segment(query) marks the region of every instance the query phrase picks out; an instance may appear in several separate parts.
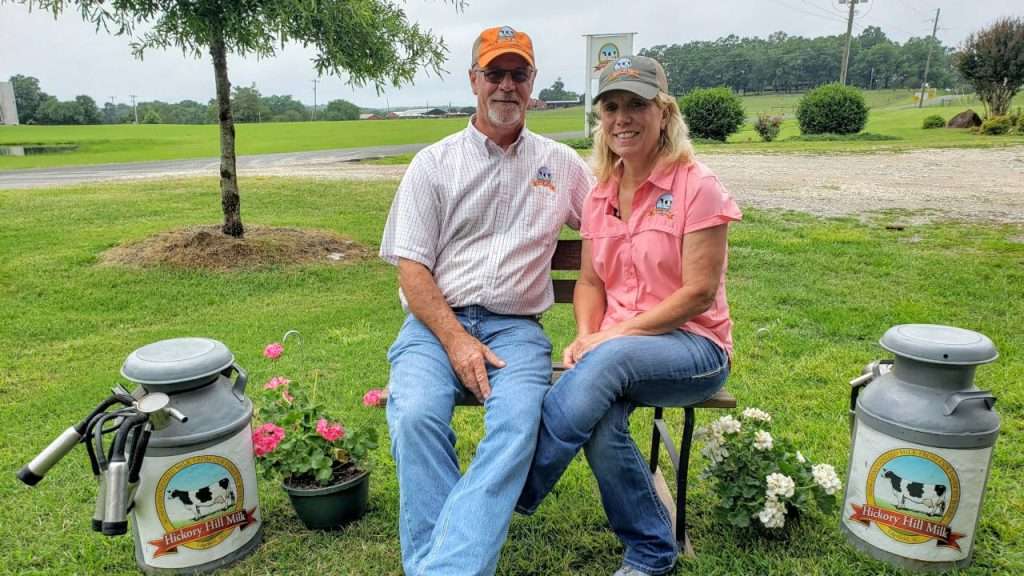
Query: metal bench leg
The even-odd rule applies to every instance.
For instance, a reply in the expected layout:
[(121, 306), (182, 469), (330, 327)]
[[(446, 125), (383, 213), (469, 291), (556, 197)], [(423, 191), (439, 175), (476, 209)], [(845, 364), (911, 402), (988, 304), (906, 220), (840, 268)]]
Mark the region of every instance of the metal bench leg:
[(654, 474), (657, 470), (660, 448), (660, 436), (658, 424), (658, 421), (663, 418), (663, 408), (659, 407), (654, 407), (654, 418), (652, 426), (652, 436), (650, 454), (650, 462), (649, 466), (651, 474)]
[(684, 407), (684, 427), (679, 456), (679, 464), (676, 468), (677, 495), (676, 500), (676, 539), (681, 549), (688, 551), (689, 545), (687, 534), (686, 515), (687, 487), (688, 470), (695, 418), (693, 407)]

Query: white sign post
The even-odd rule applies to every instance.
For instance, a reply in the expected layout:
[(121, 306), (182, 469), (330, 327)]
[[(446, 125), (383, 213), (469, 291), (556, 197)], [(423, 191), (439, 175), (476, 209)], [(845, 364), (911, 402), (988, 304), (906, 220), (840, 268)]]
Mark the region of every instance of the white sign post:
[(599, 78), (604, 67), (613, 63), (620, 58), (633, 55), (633, 40), (636, 32), (629, 33), (601, 34), (590, 34), (584, 35), (587, 42), (587, 53), (585, 91), (585, 108), (584, 137), (589, 137), (591, 133), (590, 119), (592, 108), (591, 102), (593, 90), (592, 83)]

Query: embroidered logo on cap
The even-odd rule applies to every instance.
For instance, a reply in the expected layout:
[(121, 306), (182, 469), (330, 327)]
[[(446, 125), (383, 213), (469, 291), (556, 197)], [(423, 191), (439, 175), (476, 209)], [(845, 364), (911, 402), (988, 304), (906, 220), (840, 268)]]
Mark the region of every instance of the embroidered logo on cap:
[(553, 181), (553, 174), (549, 168), (545, 166), (541, 166), (537, 171), (536, 176), (531, 182), (531, 185), (537, 187), (543, 187), (555, 192), (555, 187)]
[(628, 58), (622, 58), (617, 60), (613, 66), (613, 70), (605, 81), (606, 82), (610, 81), (622, 76), (640, 77), (640, 72), (632, 68), (632, 61)]
[(515, 31), (511, 27), (505, 26), (500, 29), (498, 33), (498, 38), (502, 40), (509, 40), (513, 39), (515, 35)]

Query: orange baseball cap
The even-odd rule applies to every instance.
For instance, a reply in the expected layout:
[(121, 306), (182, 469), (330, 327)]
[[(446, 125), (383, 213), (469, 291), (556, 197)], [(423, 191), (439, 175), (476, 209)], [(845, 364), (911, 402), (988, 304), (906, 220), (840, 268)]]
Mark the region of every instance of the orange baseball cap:
[(517, 31), (508, 26), (501, 26), (486, 29), (480, 33), (473, 46), (472, 59), (472, 65), (480, 67), (485, 67), (495, 58), (503, 54), (512, 53), (522, 56), (531, 66), (535, 66), (532, 42), (530, 38), (526, 33)]

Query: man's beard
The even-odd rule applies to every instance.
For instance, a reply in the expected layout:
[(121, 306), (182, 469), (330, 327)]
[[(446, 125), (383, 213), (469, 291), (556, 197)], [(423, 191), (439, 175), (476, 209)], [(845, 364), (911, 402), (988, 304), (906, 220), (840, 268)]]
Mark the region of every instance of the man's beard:
[(487, 115), (490, 122), (495, 125), (507, 127), (519, 124), (522, 118), (522, 109), (518, 106), (508, 106), (498, 103), (497, 106), (488, 106)]

